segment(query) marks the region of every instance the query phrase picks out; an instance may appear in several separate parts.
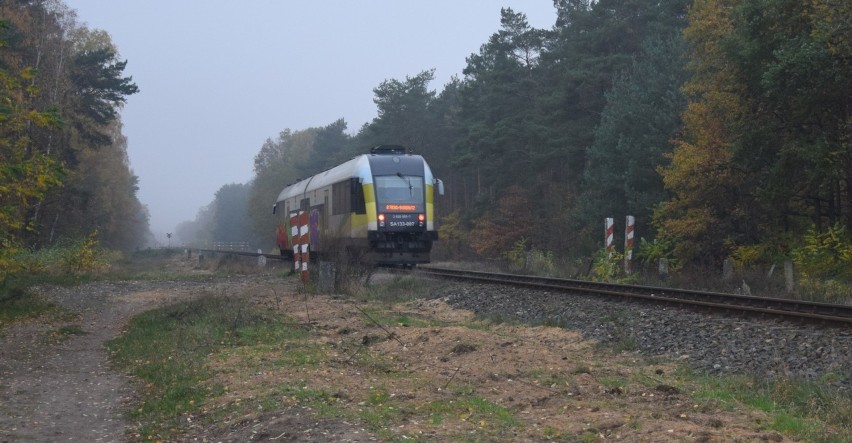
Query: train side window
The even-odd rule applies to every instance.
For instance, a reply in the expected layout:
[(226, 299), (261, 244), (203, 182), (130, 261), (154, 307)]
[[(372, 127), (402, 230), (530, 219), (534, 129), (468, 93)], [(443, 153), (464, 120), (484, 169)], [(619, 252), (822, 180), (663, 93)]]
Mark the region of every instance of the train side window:
[(310, 207), (310, 199), (306, 198), (300, 201), (300, 210), (303, 211), (307, 211)]
[(366, 214), (366, 209), (365, 198), (363, 190), (363, 187), (357, 178), (351, 178), (351, 198), (352, 212), (359, 214)]
[(347, 214), (351, 212), (351, 196), (350, 181), (343, 181), (332, 185), (332, 211), (333, 215)]

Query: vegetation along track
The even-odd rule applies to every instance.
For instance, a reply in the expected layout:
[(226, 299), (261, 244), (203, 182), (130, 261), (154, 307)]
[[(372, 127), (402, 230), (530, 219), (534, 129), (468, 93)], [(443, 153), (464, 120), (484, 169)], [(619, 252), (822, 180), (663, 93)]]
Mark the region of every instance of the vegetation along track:
[(762, 297), (734, 294), (634, 285), (629, 285), (500, 273), (460, 270), (432, 267), (420, 267), (418, 273), (437, 277), (478, 282), (515, 285), (525, 287), (556, 290), (566, 293), (592, 294), (630, 299), (634, 300), (714, 309), (745, 314), (769, 315), (808, 320), (841, 327), (852, 327), (852, 306), (787, 299)]

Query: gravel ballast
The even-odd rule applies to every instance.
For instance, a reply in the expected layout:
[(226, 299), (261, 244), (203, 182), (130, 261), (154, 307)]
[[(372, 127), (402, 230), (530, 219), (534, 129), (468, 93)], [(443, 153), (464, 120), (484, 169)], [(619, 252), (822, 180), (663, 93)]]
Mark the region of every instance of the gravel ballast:
[(555, 325), (580, 331), (587, 337), (618, 349), (634, 350), (649, 356), (661, 356), (685, 361), (695, 370), (711, 374), (736, 374), (755, 375), (761, 378), (791, 378), (811, 380), (827, 379), (841, 389), (852, 392), (852, 331), (848, 328), (813, 325), (783, 319), (750, 317), (637, 302), (608, 300), (590, 296), (565, 295), (549, 291), (480, 284), (456, 284), (438, 294), (452, 306), (473, 311), (480, 315), (525, 323)]

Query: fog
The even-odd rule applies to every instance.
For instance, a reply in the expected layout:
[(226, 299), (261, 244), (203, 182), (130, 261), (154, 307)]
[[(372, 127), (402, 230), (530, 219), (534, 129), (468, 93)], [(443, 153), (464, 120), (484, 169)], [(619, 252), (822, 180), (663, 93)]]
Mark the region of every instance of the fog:
[(77, 11), (79, 22), (107, 31), (128, 63), (125, 74), (133, 77), (141, 92), (130, 97), (121, 114), (129, 145), (130, 165), (140, 180), (139, 199), (149, 208), (151, 229), (162, 244), (180, 222), (194, 219), (199, 208), (211, 202), (216, 191), (226, 183), (247, 183), (252, 177), (253, 158), (265, 140), (288, 128), (295, 130), (327, 125), (340, 118), (345, 119), (352, 134), (376, 116), (372, 90), (386, 79), (403, 79), (428, 69), (436, 69), (432, 89), (440, 91), (453, 75), (461, 77), (467, 58), (500, 29), (500, 7), (510, 7), (516, 12), (524, 12), (533, 27), (550, 28), (556, 20), (552, 0), (403, 2), (387, 0), (362, 2), (343, 1), (313, 2), (254, 1), (250, 2), (142, 0), (113, 1), (95, 0), (66, 0), (66, 4)]

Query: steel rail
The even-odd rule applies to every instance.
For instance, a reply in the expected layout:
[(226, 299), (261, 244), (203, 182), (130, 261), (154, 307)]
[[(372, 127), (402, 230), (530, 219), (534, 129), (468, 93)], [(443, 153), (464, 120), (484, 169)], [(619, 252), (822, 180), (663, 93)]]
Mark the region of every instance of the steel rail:
[(463, 271), (451, 269), (431, 267), (420, 267), (415, 271), (420, 274), (444, 278), (500, 284), (511, 284), (521, 286), (548, 289), (580, 294), (594, 294), (606, 296), (643, 300), (660, 303), (709, 308), (716, 310), (738, 311), (787, 317), (791, 317), (842, 325), (852, 326), (852, 306), (787, 299), (758, 297), (745, 295), (634, 285), (617, 284), (500, 273), (492, 273), (477, 271)]

